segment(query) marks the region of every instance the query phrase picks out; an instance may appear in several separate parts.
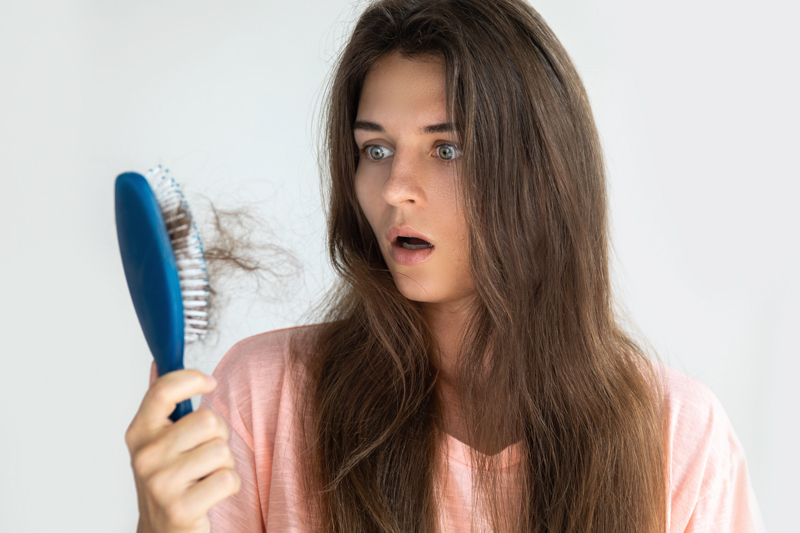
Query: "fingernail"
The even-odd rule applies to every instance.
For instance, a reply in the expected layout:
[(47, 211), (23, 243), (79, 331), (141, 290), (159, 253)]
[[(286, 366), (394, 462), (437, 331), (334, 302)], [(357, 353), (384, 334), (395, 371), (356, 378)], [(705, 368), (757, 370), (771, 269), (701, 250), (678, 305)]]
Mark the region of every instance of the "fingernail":
[(213, 387), (216, 386), (217, 382), (215, 378), (213, 376), (209, 375), (207, 377), (209, 385)]

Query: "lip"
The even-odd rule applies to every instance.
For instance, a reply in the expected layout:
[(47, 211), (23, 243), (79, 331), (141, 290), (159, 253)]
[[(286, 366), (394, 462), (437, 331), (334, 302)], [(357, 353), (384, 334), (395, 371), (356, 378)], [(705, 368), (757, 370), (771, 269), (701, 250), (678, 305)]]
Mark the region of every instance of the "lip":
[(407, 225), (399, 226), (395, 225), (395, 226), (390, 227), (386, 234), (387, 241), (391, 244), (395, 242), (397, 238), (401, 236), (418, 238), (435, 245), (431, 238), (424, 234)]
[(390, 250), (390, 254), (394, 262), (400, 264), (407, 266), (411, 266), (416, 265), (425, 261), (435, 252), (435, 246), (416, 250), (409, 250), (404, 248), (397, 243), (397, 237), (401, 236), (418, 238), (434, 244), (429, 237), (415, 230), (409, 226), (392, 226), (387, 232), (386, 237), (389, 243)]

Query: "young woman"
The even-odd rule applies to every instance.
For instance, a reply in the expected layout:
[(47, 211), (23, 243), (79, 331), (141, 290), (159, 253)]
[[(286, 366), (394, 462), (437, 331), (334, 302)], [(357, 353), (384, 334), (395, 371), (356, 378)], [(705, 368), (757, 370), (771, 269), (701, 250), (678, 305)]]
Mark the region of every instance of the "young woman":
[[(383, 0), (368, 6), (341, 55), (330, 89), (327, 111), (329, 253), (341, 280), (318, 324), (252, 336), (231, 348), (215, 370), (216, 384), (191, 369), (154, 378), (126, 435), (139, 497), (140, 532), (306, 531), (337, 532), (531, 531), (570, 532), (754, 531), (760, 522), (740, 445), (718, 400), (705, 385), (646, 357), (640, 347), (623, 332), (613, 312), (609, 281), (606, 191), (602, 153), (585, 90), (566, 52), (540, 16), (522, 0)], [(167, 419), (177, 402), (203, 392), (202, 408), (173, 424)]]

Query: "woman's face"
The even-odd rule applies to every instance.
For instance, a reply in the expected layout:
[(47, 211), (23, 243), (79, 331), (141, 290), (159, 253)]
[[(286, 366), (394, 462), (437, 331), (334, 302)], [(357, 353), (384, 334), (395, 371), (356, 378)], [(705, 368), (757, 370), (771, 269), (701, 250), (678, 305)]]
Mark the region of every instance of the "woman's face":
[[(394, 52), (383, 57), (368, 73), (363, 84), (353, 133), (360, 153), (355, 179), (357, 198), (380, 245), (382, 254), (400, 292), (410, 300), (429, 303), (444, 309), (456, 309), (475, 292), (469, 272), (469, 249), (466, 223), (459, 194), (460, 151), (456, 131), (446, 120), (444, 64), (435, 58), (423, 61), (406, 59)], [(407, 239), (415, 236), (421, 240)]]

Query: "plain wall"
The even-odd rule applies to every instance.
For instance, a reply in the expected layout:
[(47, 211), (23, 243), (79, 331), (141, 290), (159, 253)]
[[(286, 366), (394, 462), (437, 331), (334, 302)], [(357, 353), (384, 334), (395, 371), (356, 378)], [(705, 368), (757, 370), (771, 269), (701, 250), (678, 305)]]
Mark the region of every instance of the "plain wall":
[[(150, 357), (131, 304), (118, 253), (113, 212), (113, 181), (118, 173), (165, 164), (191, 197), (203, 195), (225, 206), (250, 205), (274, 234), (268, 238), (295, 253), (304, 271), (282, 291), (266, 283), (261, 297), (234, 285), (216, 344), (190, 350), (187, 360), (208, 373), (234, 342), (249, 335), (295, 324), (330, 283), (316, 159), (317, 119), (326, 79), (344, 37), (362, 7), (349, 1), (52, 1), (3, 2), (0, 18), (0, 354), (0, 530), (17, 532), (66, 531), (87, 532), (134, 531), (137, 520), (136, 498), (124, 434), (148, 386)], [(666, 363), (706, 382), (720, 398), (745, 449), (753, 485), (770, 531), (787, 530), (798, 498), (797, 422), (798, 329), (798, 150), (797, 3), (682, 0), (667, 3), (632, 0), (550, 0), (533, 2), (569, 51), (587, 87), (606, 154), (613, 226), (615, 282), (621, 302)]]

